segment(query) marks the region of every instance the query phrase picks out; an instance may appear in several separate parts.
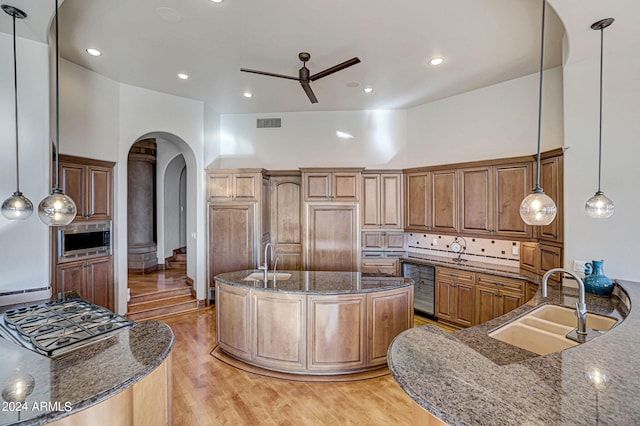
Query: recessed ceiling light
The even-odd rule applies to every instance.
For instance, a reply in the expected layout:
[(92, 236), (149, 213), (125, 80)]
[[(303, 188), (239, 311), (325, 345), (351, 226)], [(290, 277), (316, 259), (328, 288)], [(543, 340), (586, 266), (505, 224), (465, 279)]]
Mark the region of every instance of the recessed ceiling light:
[(101, 56), (102, 54), (102, 52), (94, 48), (87, 48), (86, 51), (89, 54), (93, 56)]
[(243, 96), (246, 98), (250, 98), (254, 95), (250, 92), (247, 91), (243, 93)]
[(336, 136), (343, 139), (350, 139), (354, 138), (354, 136), (348, 133), (340, 131), (336, 131)]
[(217, 3), (221, 3), (225, 0), (211, 0), (212, 2)]
[(185, 80), (189, 79), (189, 75), (185, 73), (178, 73), (177, 75), (179, 79)]
[(346, 83), (346, 86), (350, 88), (356, 88), (360, 86), (360, 83), (358, 82), (352, 81), (354, 82), (350, 82)]
[(434, 57), (428, 62), (432, 65), (439, 65), (443, 63), (444, 62), (444, 58), (440, 57)]
[(370, 93), (374, 91), (375, 90), (371, 87), (366, 87), (362, 90), (366, 93)]

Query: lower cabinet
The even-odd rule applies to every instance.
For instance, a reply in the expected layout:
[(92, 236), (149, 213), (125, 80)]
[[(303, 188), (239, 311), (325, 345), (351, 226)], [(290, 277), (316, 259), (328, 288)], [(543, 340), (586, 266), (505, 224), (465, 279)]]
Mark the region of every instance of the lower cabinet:
[(407, 309), (407, 306), (413, 306), (413, 287), (409, 287), (393, 291), (384, 292), (384, 294), (371, 293), (367, 295), (367, 316), (368, 338), (367, 365), (379, 365), (386, 364), (387, 360), (387, 351), (393, 339), (403, 331), (413, 327), (413, 309)]
[(113, 267), (113, 260), (111, 256), (105, 256), (91, 259), (60, 264), (56, 266), (56, 280), (55, 293), (62, 292), (75, 291), (83, 298), (97, 305), (102, 306), (112, 311), (114, 310), (114, 290)]
[(216, 282), (216, 329), (217, 343), (227, 352), (238, 357), (245, 358), (251, 358), (251, 305), (250, 290), (248, 289), (226, 285)]
[(525, 303), (525, 281), (483, 274), (478, 274), (476, 278), (476, 287), (475, 291), (476, 305), (476, 311), (475, 324), (480, 324), (498, 317), (520, 306)]
[(436, 270), (435, 288), (436, 286), (436, 310), (435, 314), (439, 320), (461, 326), (469, 326), (474, 325), (475, 299), (474, 286), (475, 288), (475, 274), (471, 272), (439, 267)]
[(360, 272), (363, 273), (380, 275), (397, 277), (401, 276), (400, 267), (400, 263), (398, 259), (385, 259), (377, 258), (379, 259), (372, 258), (374, 259), (361, 259), (361, 265)]

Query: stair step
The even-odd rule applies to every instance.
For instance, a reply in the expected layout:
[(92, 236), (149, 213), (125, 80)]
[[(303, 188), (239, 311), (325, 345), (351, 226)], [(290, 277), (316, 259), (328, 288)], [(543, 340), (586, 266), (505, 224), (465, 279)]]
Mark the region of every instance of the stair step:
[(129, 311), (126, 316), (133, 321), (140, 321), (150, 319), (154, 319), (170, 315), (196, 310), (198, 303), (197, 299), (191, 296), (183, 296), (151, 301), (129, 305)]
[(186, 286), (178, 288), (167, 290), (163, 290), (151, 293), (147, 293), (133, 296), (131, 297), (129, 302), (129, 306), (136, 305), (141, 303), (161, 300), (184, 296), (190, 296), (192, 291), (190, 286)]
[[(175, 255), (175, 261), (183, 262), (186, 262), (187, 258), (186, 253), (179, 253)], [(174, 261), (170, 261), (173, 262), (175, 262)]]

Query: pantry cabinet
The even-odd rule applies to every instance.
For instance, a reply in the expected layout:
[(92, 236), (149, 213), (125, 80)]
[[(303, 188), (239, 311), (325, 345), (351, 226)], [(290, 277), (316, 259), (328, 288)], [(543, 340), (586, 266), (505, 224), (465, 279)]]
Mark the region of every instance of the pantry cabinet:
[(302, 209), (302, 190), (301, 177), (299, 173), (290, 175), (270, 175), (270, 210), (270, 237), (275, 255), (278, 259), (278, 269), (285, 270), (302, 270), (302, 225), (301, 221)]

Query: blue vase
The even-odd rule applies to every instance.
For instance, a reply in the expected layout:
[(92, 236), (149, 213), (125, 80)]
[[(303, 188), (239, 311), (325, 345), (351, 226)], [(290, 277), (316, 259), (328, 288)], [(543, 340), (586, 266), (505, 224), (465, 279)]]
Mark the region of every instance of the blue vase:
[(585, 274), (584, 283), (586, 292), (601, 296), (610, 296), (612, 293), (614, 288), (614, 284), (611, 279), (604, 275), (603, 266), (604, 260), (596, 261), (595, 260), (585, 265)]

